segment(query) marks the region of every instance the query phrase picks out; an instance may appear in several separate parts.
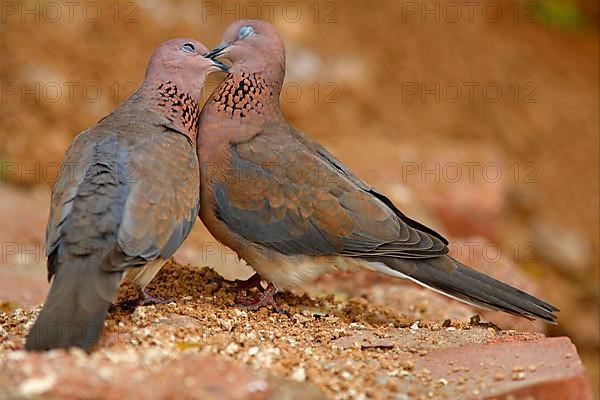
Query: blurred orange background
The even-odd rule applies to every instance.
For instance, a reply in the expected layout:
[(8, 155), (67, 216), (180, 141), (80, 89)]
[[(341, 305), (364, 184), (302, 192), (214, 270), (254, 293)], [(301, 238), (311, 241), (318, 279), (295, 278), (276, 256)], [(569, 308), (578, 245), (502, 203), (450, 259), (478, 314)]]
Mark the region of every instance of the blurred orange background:
[[(469, 262), (483, 258), (492, 270), (500, 258), (521, 274), (521, 286), (530, 287), (561, 309), (558, 326), (547, 328), (550, 335), (569, 335), (577, 345), (598, 393), (599, 303), (599, 55), (597, 2), (590, 0), (495, 1), (476, 3), (429, 0), (425, 2), (384, 0), (375, 3), (347, 1), (247, 2), (146, 0), (135, 2), (94, 1), (90, 2), (2, 2), (0, 12), (0, 82), (0, 226), (0, 300), (6, 305), (28, 307), (44, 300), (47, 287), (43, 254), (44, 232), (51, 187), (64, 153), (74, 136), (110, 112), (140, 84), (149, 55), (161, 42), (174, 37), (195, 37), (211, 48), (219, 44), (223, 28), (236, 19), (258, 17), (276, 24), (286, 44), (288, 65), (282, 105), (290, 122), (325, 145), (354, 172), (390, 196), (406, 213), (432, 226), (463, 246), (452, 248)], [(210, 265), (229, 278), (250, 274), (232, 252), (214, 244), (200, 222), (176, 258), (202, 266)], [(222, 77), (213, 76), (206, 90), (206, 96)]]

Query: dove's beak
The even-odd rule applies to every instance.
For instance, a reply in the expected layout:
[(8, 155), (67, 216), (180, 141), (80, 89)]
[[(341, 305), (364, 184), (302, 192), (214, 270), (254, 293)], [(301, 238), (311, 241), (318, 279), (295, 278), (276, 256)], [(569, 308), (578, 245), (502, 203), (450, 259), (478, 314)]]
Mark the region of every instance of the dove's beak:
[(205, 57), (213, 60), (225, 54), (227, 48), (231, 46), (233, 44), (229, 42), (225, 43), (218, 47), (205, 54)]
[(204, 55), (204, 57), (210, 60), (213, 64), (215, 66), (220, 70), (224, 72), (226, 72), (229, 70), (229, 66), (207, 55), (211, 53), (208, 53)]

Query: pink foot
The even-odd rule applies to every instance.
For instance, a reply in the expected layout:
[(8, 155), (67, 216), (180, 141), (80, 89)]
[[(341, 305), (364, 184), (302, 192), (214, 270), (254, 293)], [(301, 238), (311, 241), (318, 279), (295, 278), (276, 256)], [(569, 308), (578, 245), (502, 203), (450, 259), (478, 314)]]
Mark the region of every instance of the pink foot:
[(142, 306), (146, 306), (160, 304), (167, 304), (175, 300), (170, 299), (163, 299), (155, 298), (149, 295), (142, 289), (137, 299), (127, 300), (120, 304), (119, 306), (132, 312), (138, 307)]
[(140, 291), (141, 297), (138, 301), (138, 306), (145, 306), (159, 304), (167, 304), (174, 301), (173, 299), (161, 299), (153, 297), (147, 294), (145, 290), (143, 289)]
[(271, 282), (267, 287), (261, 294), (258, 300), (250, 300), (238, 299), (238, 303), (248, 310), (255, 311), (262, 307), (272, 306), (275, 311), (283, 314), (287, 314), (277, 303), (274, 298), (274, 296), (277, 292), (277, 289)]
[(233, 281), (225, 280), (225, 282), (235, 286), (236, 291), (246, 291), (251, 289), (256, 288), (262, 293), (265, 289), (261, 285), (261, 277), (256, 273), (246, 280), (237, 280)]

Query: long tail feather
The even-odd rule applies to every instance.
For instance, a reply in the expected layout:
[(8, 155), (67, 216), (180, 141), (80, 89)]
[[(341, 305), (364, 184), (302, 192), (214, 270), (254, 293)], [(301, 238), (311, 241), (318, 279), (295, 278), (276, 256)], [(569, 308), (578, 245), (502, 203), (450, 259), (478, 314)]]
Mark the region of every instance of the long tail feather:
[(395, 258), (381, 258), (369, 264), (375, 269), (386, 274), (409, 279), (421, 285), (453, 298), (469, 304), (484, 308), (496, 310), (531, 319), (537, 318), (556, 325), (556, 316), (554, 312), (559, 311), (557, 308), (531, 295), (466, 266), (449, 256), (436, 257), (438, 258), (414, 260)]

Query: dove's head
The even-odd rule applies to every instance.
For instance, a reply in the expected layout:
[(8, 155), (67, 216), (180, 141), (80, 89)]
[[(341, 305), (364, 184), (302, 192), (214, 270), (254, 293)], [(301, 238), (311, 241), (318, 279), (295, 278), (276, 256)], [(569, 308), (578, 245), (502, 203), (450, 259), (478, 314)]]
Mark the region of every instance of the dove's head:
[(154, 85), (162, 83), (171, 82), (180, 91), (188, 94), (197, 100), (200, 95), (206, 76), (210, 73), (217, 70), (226, 71), (228, 67), (218, 61), (203, 56), (208, 52), (206, 47), (201, 43), (193, 39), (185, 39), (181, 38), (167, 41), (155, 50), (149, 62), (146, 72), (145, 82)]
[(285, 51), (283, 41), (274, 27), (269, 23), (258, 20), (241, 20), (235, 22), (227, 27), (223, 35), (222, 44), (208, 53), (205, 57), (216, 59), (228, 59), (232, 64), (229, 72), (263, 73), (272, 74), (274, 79), (283, 79), (283, 74), (285, 70)]

